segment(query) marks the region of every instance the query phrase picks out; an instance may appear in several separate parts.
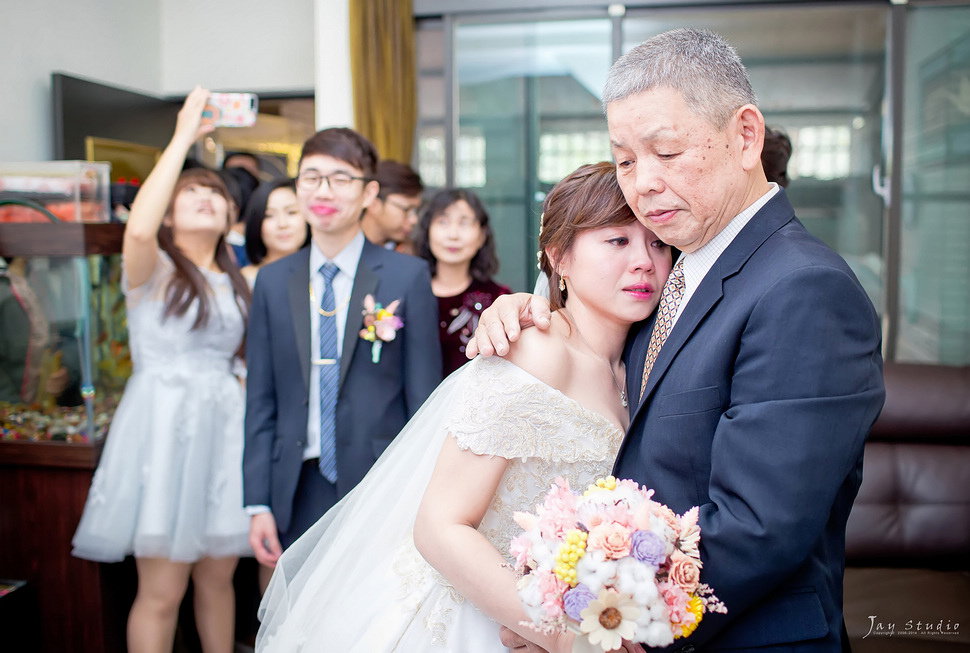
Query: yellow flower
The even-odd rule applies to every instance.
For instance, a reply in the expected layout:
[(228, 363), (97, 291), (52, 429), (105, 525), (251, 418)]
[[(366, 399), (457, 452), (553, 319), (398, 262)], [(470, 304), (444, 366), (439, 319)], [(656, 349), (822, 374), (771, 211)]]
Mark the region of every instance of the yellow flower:
[(585, 554), (587, 533), (579, 529), (572, 529), (565, 533), (564, 542), (560, 544), (559, 548), (554, 556), (556, 563), (554, 573), (559, 579), (573, 587), (577, 584), (576, 564)]
[(611, 589), (603, 589), (596, 598), (580, 613), (582, 620), (580, 627), (581, 632), (587, 635), (590, 644), (600, 646), (604, 652), (619, 649), (624, 639), (631, 640), (636, 632), (636, 620), (640, 615), (640, 609), (632, 598), (622, 596)]
[(605, 478), (597, 479), (594, 484), (589, 486), (583, 496), (587, 496), (595, 492), (603, 490), (615, 490), (617, 483), (617, 479), (612, 475)]
[(701, 621), (704, 610), (703, 604), (700, 598), (692, 594), (686, 607), (687, 611), (694, 615), (695, 619), (692, 623), (680, 623), (681, 631), (681, 635), (675, 635), (675, 639), (682, 637), (687, 637), (695, 631)]

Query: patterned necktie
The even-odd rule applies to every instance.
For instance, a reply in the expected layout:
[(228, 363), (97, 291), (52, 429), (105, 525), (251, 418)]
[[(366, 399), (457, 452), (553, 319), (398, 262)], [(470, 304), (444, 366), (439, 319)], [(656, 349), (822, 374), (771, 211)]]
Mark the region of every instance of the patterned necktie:
[(335, 419), (339, 374), (339, 364), (335, 303), (333, 280), (338, 271), (338, 266), (328, 262), (319, 269), (325, 280), (325, 288), (320, 305), (321, 313), (319, 319), (320, 358), (324, 361), (319, 367), (320, 415), (320, 450), (319, 468), (322, 475), (331, 483), (335, 483), (337, 478), (335, 431)]
[(650, 373), (661, 348), (669, 335), (681, 301), (685, 291), (685, 284), (683, 268), (683, 258), (681, 258), (673, 268), (665, 284), (657, 314), (657, 318), (651, 336), (645, 361), (640, 392), (640, 398), (642, 399)]

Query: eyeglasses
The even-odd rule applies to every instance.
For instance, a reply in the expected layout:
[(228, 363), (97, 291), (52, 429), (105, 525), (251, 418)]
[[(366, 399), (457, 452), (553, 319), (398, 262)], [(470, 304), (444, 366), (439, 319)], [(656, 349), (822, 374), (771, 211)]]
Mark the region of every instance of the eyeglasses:
[(411, 217), (417, 218), (419, 213), (419, 207), (411, 206), (406, 205), (395, 202), (389, 199), (388, 198), (385, 202), (395, 207)]
[(302, 190), (307, 191), (313, 191), (320, 187), (321, 182), (325, 181), (330, 189), (334, 191), (340, 191), (345, 190), (350, 187), (353, 182), (357, 180), (367, 181), (367, 177), (348, 175), (350, 174), (340, 172), (324, 175), (314, 172), (306, 172), (301, 174), (297, 177), (296, 186)]

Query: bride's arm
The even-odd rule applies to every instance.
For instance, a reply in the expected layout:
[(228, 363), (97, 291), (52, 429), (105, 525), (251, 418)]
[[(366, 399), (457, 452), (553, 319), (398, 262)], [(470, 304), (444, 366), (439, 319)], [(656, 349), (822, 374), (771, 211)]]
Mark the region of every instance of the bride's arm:
[(477, 529), (491, 502), (508, 463), (505, 458), (482, 456), (459, 448), (453, 437), (447, 437), (438, 459), (435, 469), (419, 509), (414, 530), (414, 541), (419, 552), (468, 600), (494, 620), (550, 651), (571, 651), (571, 635), (542, 635), (519, 624), (528, 619), (516, 592), (516, 579), (512, 571), (504, 566), (506, 560)]

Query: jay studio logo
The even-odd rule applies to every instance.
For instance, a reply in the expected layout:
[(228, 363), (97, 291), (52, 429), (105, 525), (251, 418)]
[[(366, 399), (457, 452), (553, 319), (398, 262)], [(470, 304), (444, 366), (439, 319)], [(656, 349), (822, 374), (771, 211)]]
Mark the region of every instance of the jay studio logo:
[(953, 636), (959, 634), (960, 623), (949, 619), (928, 620), (928, 621), (909, 619), (904, 622), (881, 620), (877, 615), (869, 615), (869, 629), (863, 639), (871, 637), (916, 636), (920, 637), (937, 636)]

